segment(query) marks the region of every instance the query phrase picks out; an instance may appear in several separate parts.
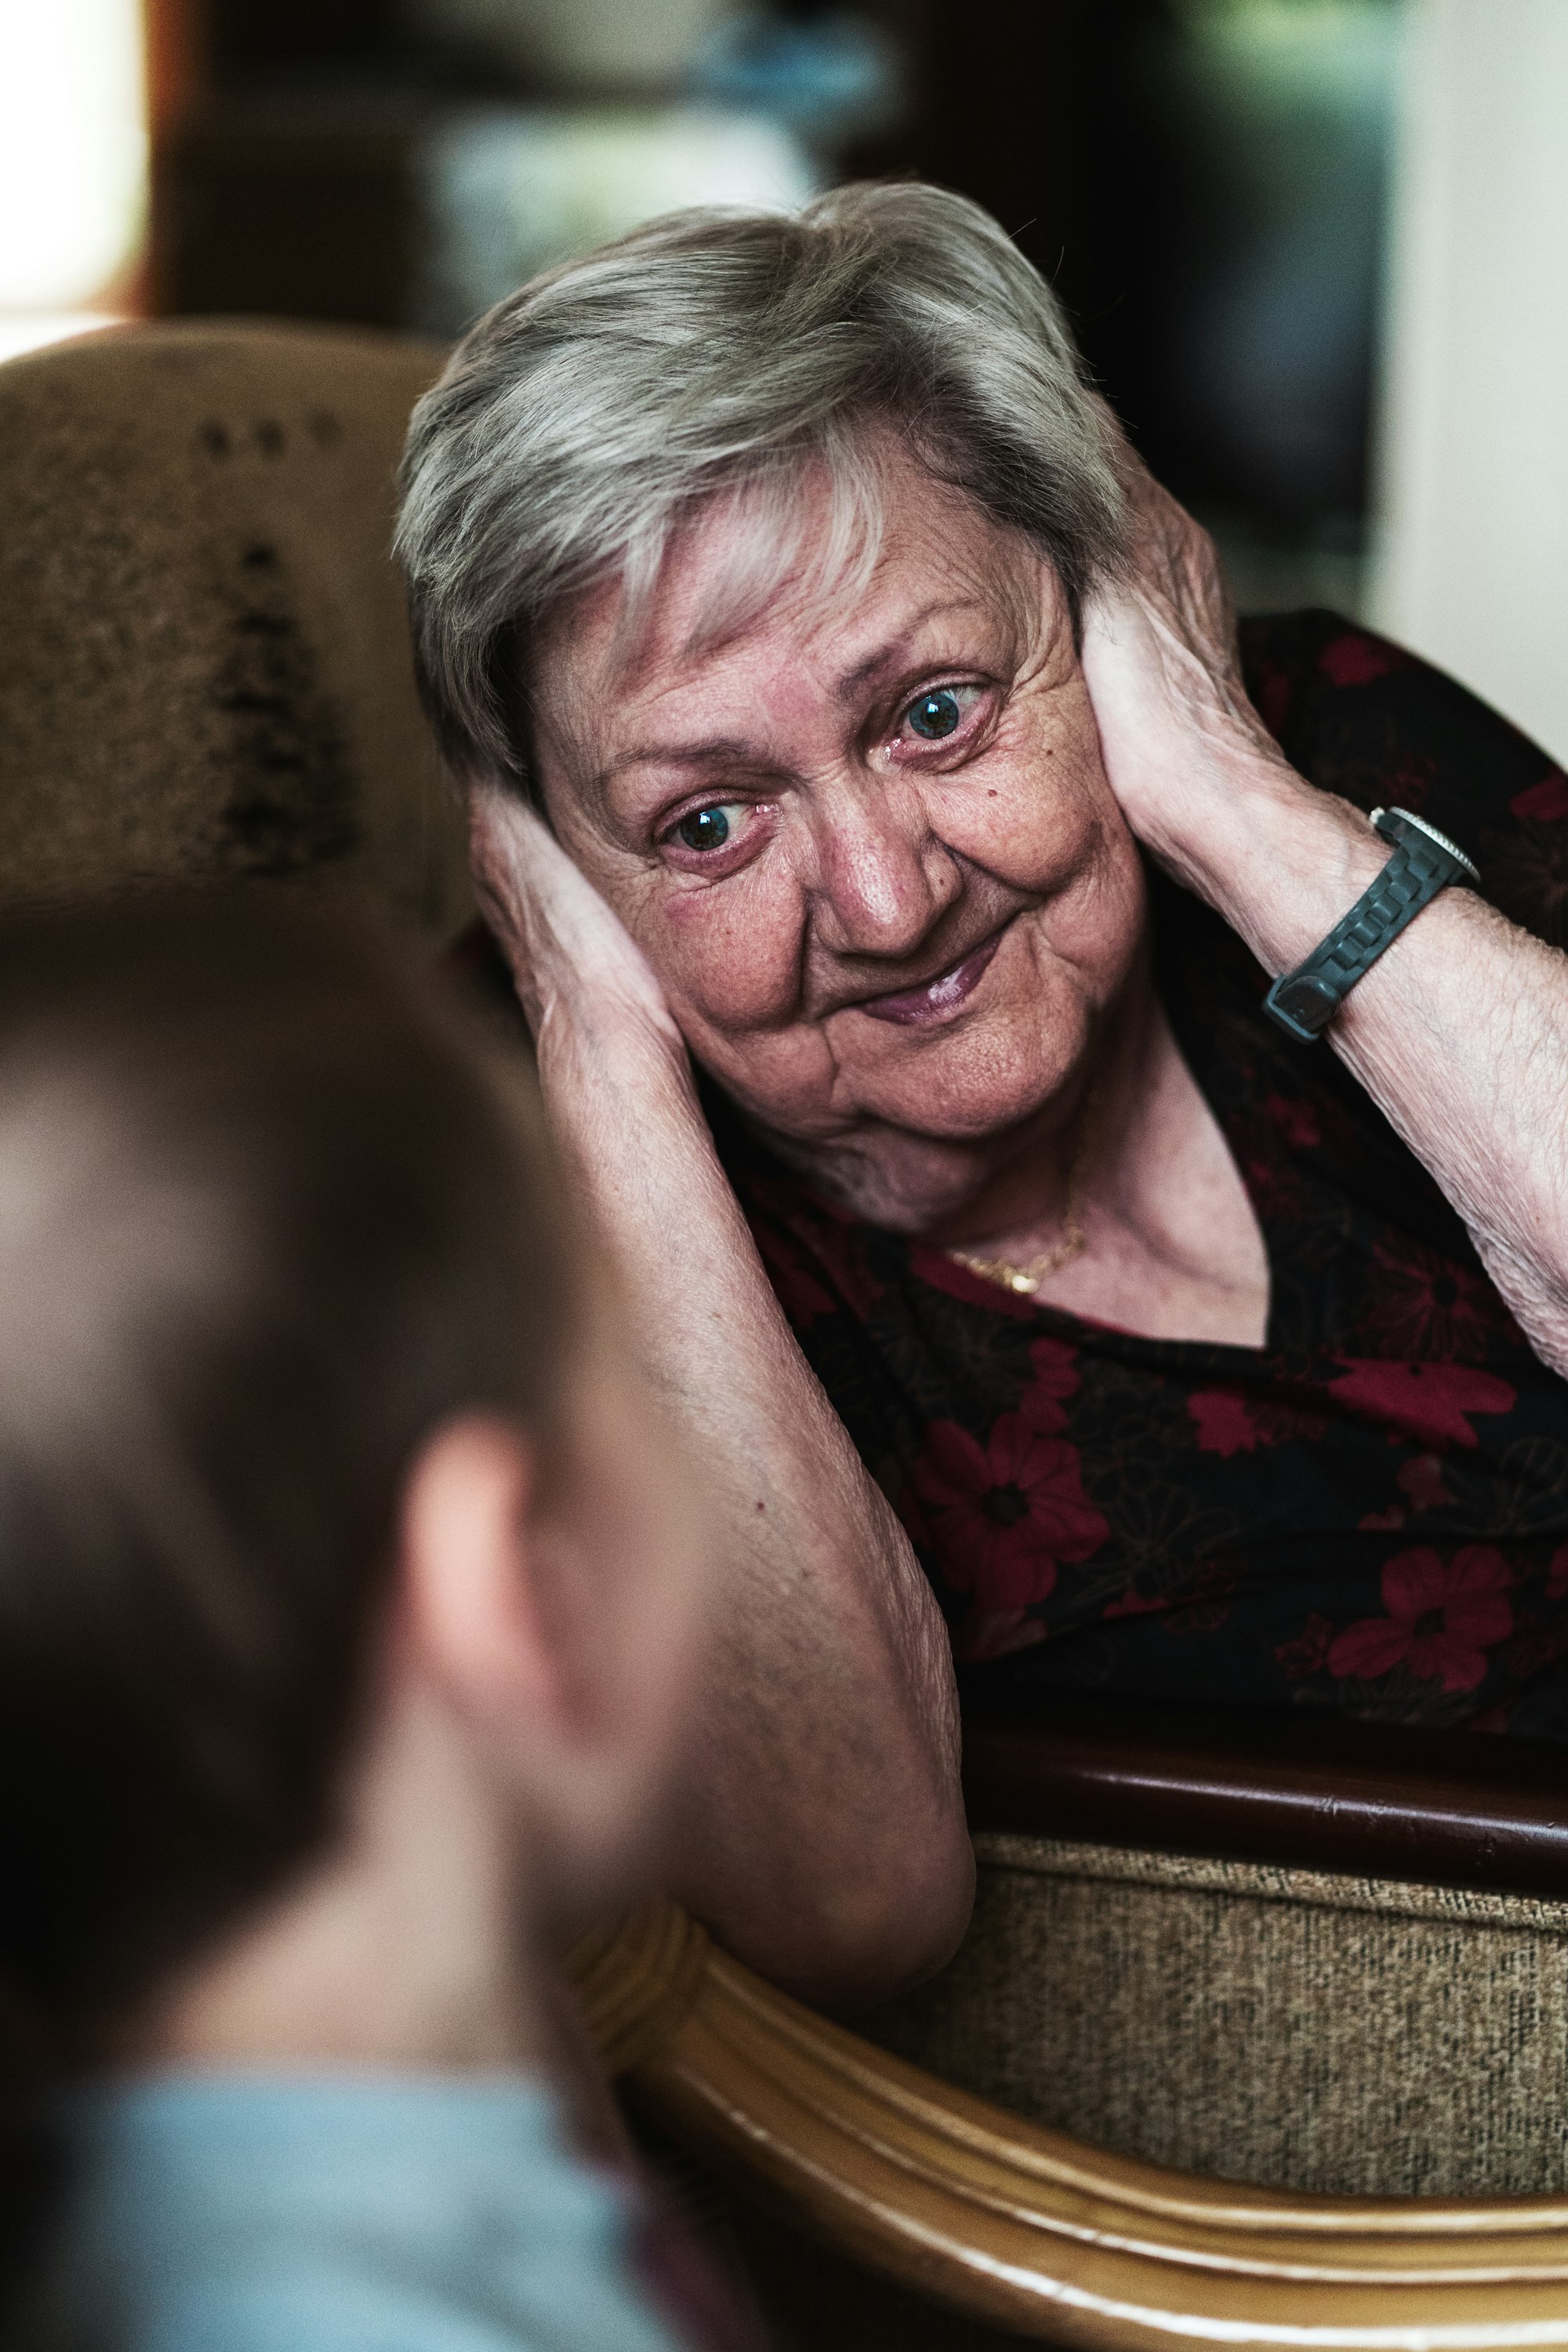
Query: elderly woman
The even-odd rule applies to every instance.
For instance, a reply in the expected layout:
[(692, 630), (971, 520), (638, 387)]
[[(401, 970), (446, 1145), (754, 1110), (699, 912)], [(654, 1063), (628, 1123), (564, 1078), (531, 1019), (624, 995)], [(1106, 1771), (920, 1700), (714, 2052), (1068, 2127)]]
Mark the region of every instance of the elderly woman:
[(1511, 730), (1404, 654), (1322, 614), (1250, 625), (1242, 673), (1208, 543), (1136, 467), (1082, 378), (1054, 299), (994, 224), (957, 197), (908, 186), (841, 189), (798, 217), (680, 215), (533, 283), (476, 327), (414, 419), (400, 536), (428, 707), (472, 802), (479, 885), (531, 1027), (553, 1119), (637, 1298), (644, 1348), (728, 1535), (729, 1648), (698, 1726), (680, 1888), (735, 1946), (811, 1993), (851, 2000), (935, 1966), (963, 1924), (970, 1867), (957, 1788), (954, 1671), (1046, 1708), (1064, 1686), (1558, 1732), (1568, 1620), (1568, 963), (1552, 941), (1568, 786)]

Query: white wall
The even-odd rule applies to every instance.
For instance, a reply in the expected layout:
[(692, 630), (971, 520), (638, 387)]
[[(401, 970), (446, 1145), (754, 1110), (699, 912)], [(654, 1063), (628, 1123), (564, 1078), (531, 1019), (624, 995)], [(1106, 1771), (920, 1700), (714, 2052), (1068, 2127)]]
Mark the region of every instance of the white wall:
[(1400, 140), (1395, 169), (1381, 428), (1381, 531), (1373, 605), (1377, 625), (1455, 673), (1568, 761), (1568, 0), (1409, 0)]
[(0, 311), (47, 311), (90, 303), (132, 258), (142, 230), (147, 159), (141, 0), (0, 0)]

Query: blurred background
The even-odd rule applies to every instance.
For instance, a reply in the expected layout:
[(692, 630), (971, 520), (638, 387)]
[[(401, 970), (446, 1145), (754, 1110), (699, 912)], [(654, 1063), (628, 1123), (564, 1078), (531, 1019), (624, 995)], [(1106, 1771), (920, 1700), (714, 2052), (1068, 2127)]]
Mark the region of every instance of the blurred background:
[(0, 0), (0, 355), (104, 320), (153, 313), (266, 313), (451, 335), (533, 271), (676, 205), (708, 200), (789, 205), (841, 177), (916, 172), (971, 194), (996, 215), (1058, 288), (1096, 375), (1152, 465), (1220, 536), (1244, 610), (1321, 603), (1367, 618), (1461, 675), (1559, 754), (1568, 753), (1568, 0), (781, 0), (743, 7), (730, 0)]

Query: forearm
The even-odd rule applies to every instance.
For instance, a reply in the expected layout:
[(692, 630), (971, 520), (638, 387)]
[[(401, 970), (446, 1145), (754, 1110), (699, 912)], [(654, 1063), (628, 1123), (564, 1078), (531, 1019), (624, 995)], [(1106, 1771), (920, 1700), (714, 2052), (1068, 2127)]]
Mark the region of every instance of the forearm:
[(574, 1018), (544, 1024), (540, 1065), (548, 1108), (579, 1192), (616, 1258), (638, 1349), (701, 1483), (728, 1579), (678, 1830), (671, 1889), (738, 1954), (806, 1996), (850, 2007), (940, 1964), (967, 1916), (970, 1858), (959, 1790), (956, 1704), (946, 1629), (910, 1545), (803, 1358), (776, 1303), (680, 1059), (622, 1024)]
[[(1329, 1041), (1436, 1180), (1469, 1228), (1484, 1264), (1544, 1360), (1568, 1371), (1568, 959), (1516, 928), (1469, 890), (1449, 888), (1424, 911), (1352, 992), (1327, 1033)], [(1272, 974), (1300, 962), (1379, 872), (1390, 852), (1356, 809), (1305, 782), (1278, 762), (1237, 753), (1206, 820), (1188, 824), (1183, 843), (1161, 854), (1237, 929)]]

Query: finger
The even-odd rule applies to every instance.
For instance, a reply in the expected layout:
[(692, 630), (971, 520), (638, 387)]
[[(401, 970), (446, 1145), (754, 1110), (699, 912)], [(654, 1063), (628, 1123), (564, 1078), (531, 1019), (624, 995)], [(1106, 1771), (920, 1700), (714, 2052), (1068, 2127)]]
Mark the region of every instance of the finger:
[(515, 845), (530, 843), (539, 835), (551, 838), (538, 814), (510, 789), (493, 782), (472, 786), (468, 794), (468, 812), (470, 837), (482, 837), (493, 843)]

